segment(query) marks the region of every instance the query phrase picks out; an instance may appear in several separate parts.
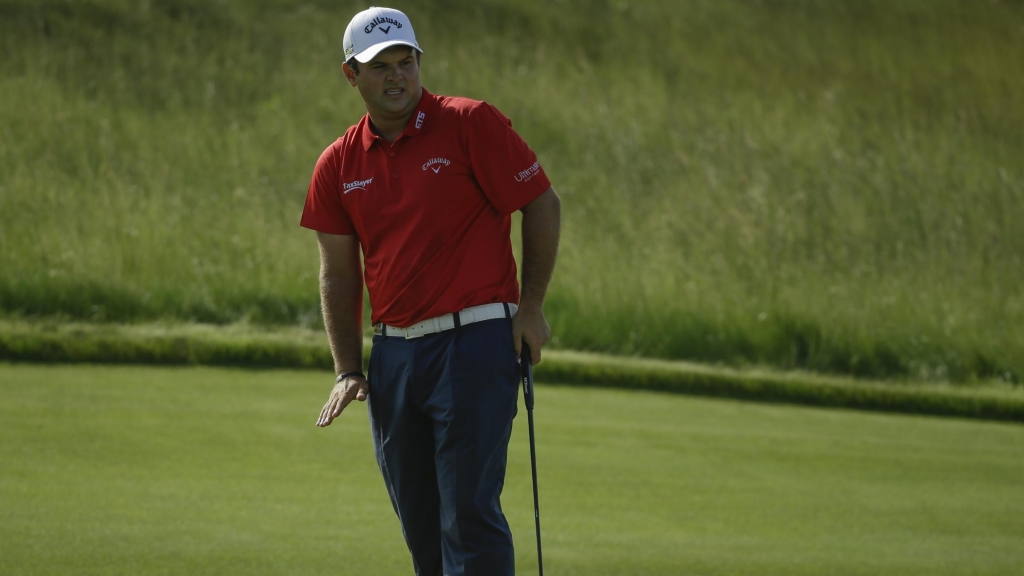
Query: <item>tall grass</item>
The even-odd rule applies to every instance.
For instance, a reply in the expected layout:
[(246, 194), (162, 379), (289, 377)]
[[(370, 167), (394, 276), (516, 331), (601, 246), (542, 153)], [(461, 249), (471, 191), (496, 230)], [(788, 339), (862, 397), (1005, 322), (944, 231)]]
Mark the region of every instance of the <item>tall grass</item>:
[[(556, 346), (737, 364), (759, 363), (851, 373), (960, 381), (995, 376), (1017, 381), (1024, 372), (1024, 168), (1024, 5), (1014, 1), (973, 2), (946, 0), (860, 1), (510, 2), (453, 0), (397, 5), (412, 16), (425, 51), (422, 76), (428, 89), (490, 100), (506, 112), (538, 153), (565, 204), (562, 252), (547, 306)], [(255, 5), (239, 2), (0, 1), (0, 311), (121, 321), (170, 316), (202, 320), (319, 324), (313, 235), (296, 226), (310, 172), (318, 153), (364, 112), (358, 97), (338, 74), (342, 28), (361, 3), (279, 1)]]

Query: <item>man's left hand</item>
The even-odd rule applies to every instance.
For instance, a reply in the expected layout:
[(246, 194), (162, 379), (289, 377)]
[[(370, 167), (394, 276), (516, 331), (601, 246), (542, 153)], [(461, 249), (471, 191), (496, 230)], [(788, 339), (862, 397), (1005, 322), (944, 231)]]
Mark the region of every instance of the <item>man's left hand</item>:
[(531, 352), (532, 365), (536, 365), (541, 361), (542, 347), (550, 339), (551, 331), (541, 307), (528, 305), (522, 305), (518, 310), (512, 321), (513, 339), (517, 358), (521, 357), (523, 341), (527, 344)]

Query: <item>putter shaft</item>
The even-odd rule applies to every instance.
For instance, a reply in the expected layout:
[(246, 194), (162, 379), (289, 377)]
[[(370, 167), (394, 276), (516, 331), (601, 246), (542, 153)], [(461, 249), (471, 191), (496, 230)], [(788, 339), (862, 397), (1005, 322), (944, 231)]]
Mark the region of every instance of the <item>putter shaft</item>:
[(523, 379), (524, 398), (527, 410), (531, 459), (536, 533), (539, 575), (543, 576), (543, 569), (539, 507), (535, 438), (533, 411), (534, 405), (534, 391), (532, 369), (532, 359), (528, 346), (524, 343), (522, 349), (521, 363)]

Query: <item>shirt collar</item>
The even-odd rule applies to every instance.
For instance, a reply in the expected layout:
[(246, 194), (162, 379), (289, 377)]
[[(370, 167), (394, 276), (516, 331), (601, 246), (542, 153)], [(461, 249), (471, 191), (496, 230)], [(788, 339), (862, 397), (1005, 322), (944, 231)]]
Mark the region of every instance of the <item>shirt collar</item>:
[[(437, 105), (437, 97), (421, 87), (422, 93), (420, 101), (399, 138), (416, 136), (426, 131), (429, 127)], [(368, 112), (362, 119), (361, 134), (361, 140), (365, 151), (369, 150), (379, 137), (373, 130)]]

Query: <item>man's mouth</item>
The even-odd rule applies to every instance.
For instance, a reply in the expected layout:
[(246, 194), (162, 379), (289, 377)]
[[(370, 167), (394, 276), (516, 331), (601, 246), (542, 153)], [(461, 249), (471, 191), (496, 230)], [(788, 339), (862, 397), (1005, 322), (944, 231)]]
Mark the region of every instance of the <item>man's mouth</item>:
[(404, 89), (398, 88), (395, 88), (391, 89), (385, 90), (385, 95), (391, 96), (395, 96), (400, 95), (403, 91), (404, 93)]

